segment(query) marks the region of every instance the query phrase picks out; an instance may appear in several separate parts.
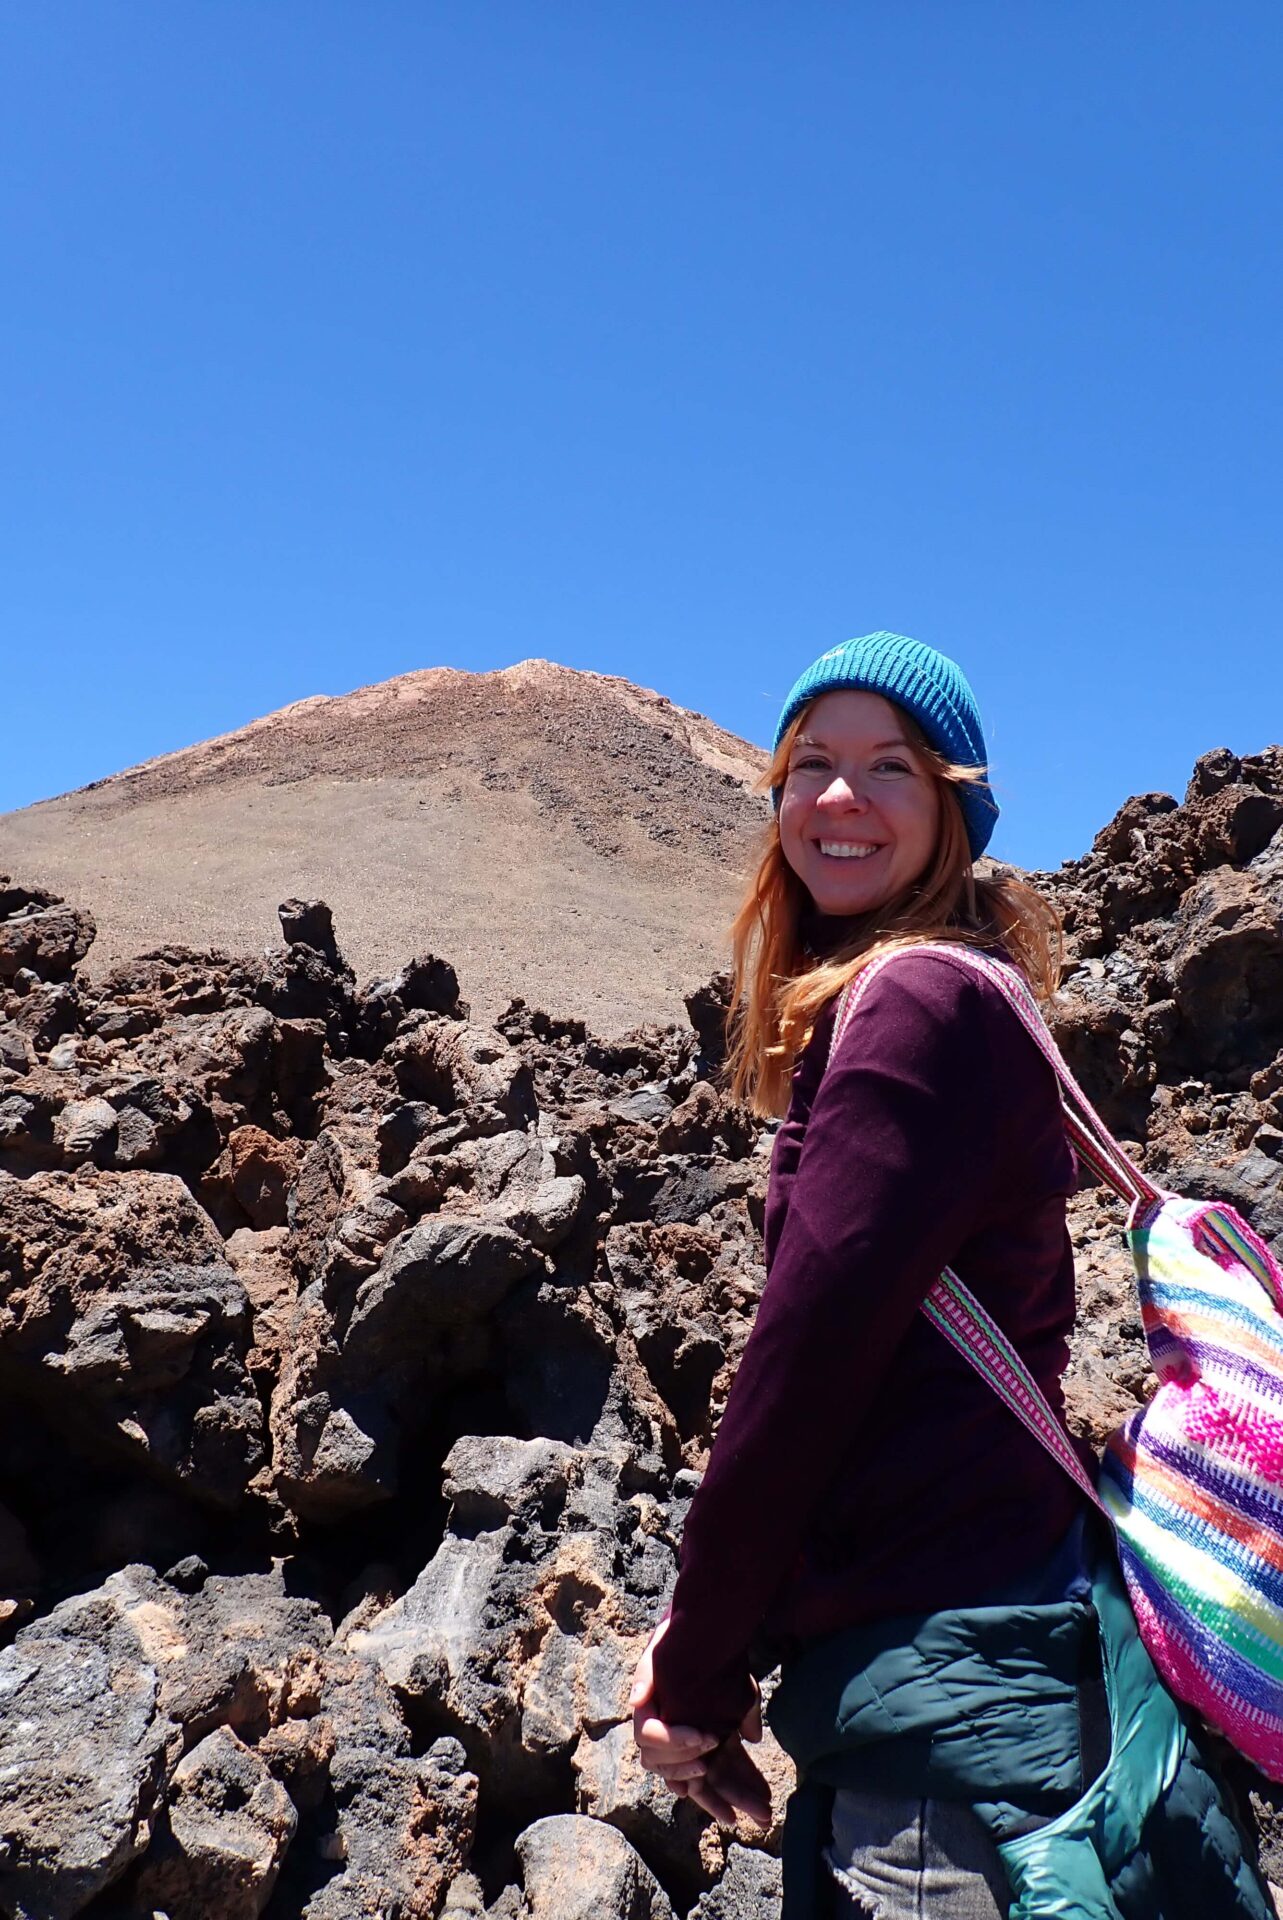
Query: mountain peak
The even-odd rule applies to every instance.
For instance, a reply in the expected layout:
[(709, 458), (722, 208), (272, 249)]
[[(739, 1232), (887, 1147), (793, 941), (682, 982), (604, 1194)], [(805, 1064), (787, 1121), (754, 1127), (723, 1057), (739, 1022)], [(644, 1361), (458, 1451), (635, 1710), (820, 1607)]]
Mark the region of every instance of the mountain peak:
[(164, 755), (0, 820), (0, 862), (70, 896), (93, 896), (99, 923), (96, 968), (167, 943), (260, 945), (273, 935), (276, 903), (287, 894), (322, 895), (333, 904), (346, 951), (367, 974), (397, 965), (407, 952), (444, 947), (462, 963), (465, 989), (490, 1013), (516, 993), (607, 1030), (677, 1013), (682, 995), (725, 959), (725, 932), (767, 803), (753, 792), (766, 763), (764, 753), (655, 691), (613, 676), (530, 658), (488, 673), (431, 666), (337, 695), (312, 694), (222, 735)]

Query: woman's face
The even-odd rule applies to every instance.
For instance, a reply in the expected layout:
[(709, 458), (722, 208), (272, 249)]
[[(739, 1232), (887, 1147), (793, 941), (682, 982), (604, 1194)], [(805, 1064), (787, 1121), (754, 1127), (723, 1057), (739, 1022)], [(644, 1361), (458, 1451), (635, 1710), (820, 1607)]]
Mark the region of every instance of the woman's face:
[(879, 695), (860, 690), (836, 690), (819, 697), (806, 714), (792, 748), (779, 811), (779, 830), (783, 855), (821, 913), (844, 916), (860, 914), (883, 907), (925, 873), (934, 853), (939, 822), (939, 799), (935, 778), (911, 742), (896, 707)]

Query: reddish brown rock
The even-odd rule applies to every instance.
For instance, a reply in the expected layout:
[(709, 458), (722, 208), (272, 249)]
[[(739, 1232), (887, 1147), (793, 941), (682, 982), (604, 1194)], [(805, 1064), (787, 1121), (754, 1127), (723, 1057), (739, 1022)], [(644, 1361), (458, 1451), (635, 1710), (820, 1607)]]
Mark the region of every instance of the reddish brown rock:
[(38, 1174), (20, 1181), (0, 1172), (0, 1374), (91, 1447), (105, 1447), (220, 1504), (236, 1502), (261, 1461), (262, 1418), (245, 1366), (251, 1319), (244, 1289), (227, 1264), (216, 1231), (179, 1180), (163, 1174), (83, 1172)]
[(302, 1144), (291, 1138), (278, 1138), (253, 1125), (236, 1128), (229, 1136), (220, 1167), (236, 1203), (248, 1217), (249, 1225), (256, 1231), (285, 1226), (288, 1195), (303, 1156)]
[(0, 980), (9, 981), (24, 970), (45, 981), (62, 981), (70, 977), (89, 950), (97, 932), (91, 914), (56, 901), (56, 897), (46, 896), (50, 904), (31, 904), (0, 918)]
[(290, 1253), (288, 1228), (276, 1226), (260, 1231), (244, 1227), (233, 1232), (225, 1243), (226, 1258), (245, 1290), (252, 1316), (252, 1342), (246, 1364), (260, 1390), (268, 1393), (279, 1376), (287, 1354), (291, 1323), (297, 1299), (297, 1279)]

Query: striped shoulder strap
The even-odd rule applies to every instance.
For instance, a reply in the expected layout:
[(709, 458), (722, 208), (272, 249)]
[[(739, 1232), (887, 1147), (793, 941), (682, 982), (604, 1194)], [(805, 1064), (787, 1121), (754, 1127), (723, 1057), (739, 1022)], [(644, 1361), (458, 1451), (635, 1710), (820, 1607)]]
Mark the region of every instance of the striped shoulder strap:
[(1095, 1504), (1101, 1506), (1095, 1483), (1025, 1363), (975, 1296), (950, 1269), (945, 1269), (922, 1303), (921, 1310)]

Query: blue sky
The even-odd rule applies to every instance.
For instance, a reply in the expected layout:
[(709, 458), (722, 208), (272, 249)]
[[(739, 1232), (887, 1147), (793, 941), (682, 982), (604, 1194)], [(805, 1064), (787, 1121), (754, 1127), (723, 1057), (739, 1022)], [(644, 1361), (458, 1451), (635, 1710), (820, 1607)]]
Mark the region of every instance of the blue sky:
[(897, 0), (845, 4), (584, 0), (348, 0), (0, 0), (0, 380), (0, 620), (5, 718), (0, 810), (61, 791), (284, 705), (434, 663), (486, 669), (534, 655), (626, 675), (763, 742), (794, 674), (837, 640), (884, 625), (930, 641), (963, 661), (979, 693), (1005, 813), (993, 850), (1030, 866), (1078, 853), (1130, 791), (1183, 788), (1195, 755), (1221, 743), (1248, 752), (1282, 736), (1283, 396), (1283, 9), (1271, 4)]

